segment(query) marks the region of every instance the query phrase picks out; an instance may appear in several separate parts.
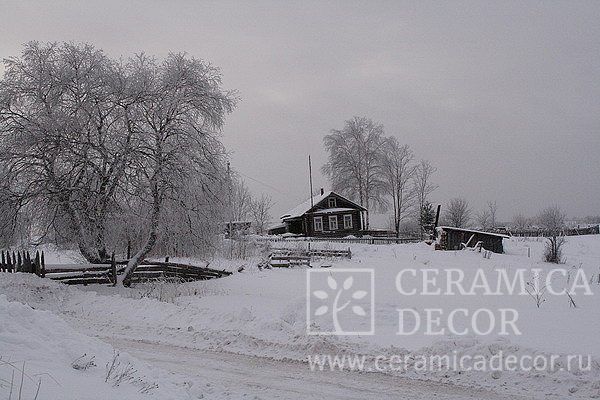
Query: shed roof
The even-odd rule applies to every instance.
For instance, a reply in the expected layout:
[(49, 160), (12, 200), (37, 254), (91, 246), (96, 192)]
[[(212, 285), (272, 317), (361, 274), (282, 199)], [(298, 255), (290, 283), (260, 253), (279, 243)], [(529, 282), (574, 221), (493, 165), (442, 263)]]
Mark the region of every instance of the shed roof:
[(510, 238), (510, 236), (502, 234), (495, 233), (476, 230), (470, 229), (462, 228), (447, 226), (439, 226), (437, 229), (447, 230), (460, 231), (464, 232), (480, 234), (499, 237), (504, 238)]

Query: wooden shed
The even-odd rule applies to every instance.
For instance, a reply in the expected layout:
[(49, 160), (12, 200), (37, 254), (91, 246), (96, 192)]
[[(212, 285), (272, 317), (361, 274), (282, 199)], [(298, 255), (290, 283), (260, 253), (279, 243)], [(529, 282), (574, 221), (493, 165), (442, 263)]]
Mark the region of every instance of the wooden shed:
[(463, 228), (444, 226), (436, 227), (436, 237), (442, 250), (460, 250), (466, 247), (474, 247), (479, 245), (485, 249), (497, 253), (503, 253), (503, 239), (510, 237), (502, 234), (481, 231)]

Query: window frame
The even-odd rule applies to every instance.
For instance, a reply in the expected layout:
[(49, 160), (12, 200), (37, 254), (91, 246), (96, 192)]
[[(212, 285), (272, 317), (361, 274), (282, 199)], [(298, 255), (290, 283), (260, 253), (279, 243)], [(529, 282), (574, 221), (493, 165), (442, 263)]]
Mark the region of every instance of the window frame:
[[(339, 230), (338, 217), (337, 215), (330, 215), (328, 218), (329, 225), (329, 229), (330, 231)], [(335, 224), (332, 224), (332, 221), (335, 221)], [(333, 225), (335, 225), (335, 228), (333, 228)]]
[(335, 197), (331, 197), (329, 198), (328, 199), (328, 208), (336, 208), (337, 206), (337, 199)]
[[(352, 214), (344, 214), (343, 217), (343, 225), (344, 229), (353, 229), (353, 219)], [(346, 223), (347, 219), (348, 217), (349, 223), (349, 224)]]
[[(324, 230), (323, 221), (323, 217), (321, 216), (316, 216), (314, 217), (313, 218), (313, 230), (316, 232), (323, 232)], [(320, 225), (320, 229), (317, 228), (317, 221), (318, 221)]]

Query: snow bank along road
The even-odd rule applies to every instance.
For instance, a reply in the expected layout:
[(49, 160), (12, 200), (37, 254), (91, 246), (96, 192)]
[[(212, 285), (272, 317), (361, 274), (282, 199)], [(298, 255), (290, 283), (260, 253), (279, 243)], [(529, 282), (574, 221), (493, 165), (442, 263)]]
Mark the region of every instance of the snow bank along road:
[(375, 373), (364, 373), (337, 371), (310, 371), (308, 365), (300, 362), (280, 361), (223, 352), (214, 352), (135, 340), (103, 338), (117, 349), (121, 349), (154, 366), (183, 376), (195, 386), (209, 384), (224, 391), (218, 394), (214, 393), (215, 397), (226, 395), (231, 398), (284, 399), (438, 399), (442, 400), (459, 399), (525, 399), (525, 397), (503, 396), (485, 391), (463, 388), (452, 385), (418, 381)]
[[(368, 336), (323, 336), (306, 334), (307, 269), (258, 270), (247, 260), (215, 260), (213, 265), (231, 270), (246, 264), (244, 272), (222, 279), (181, 284), (149, 284), (130, 289), (102, 286), (72, 287), (28, 274), (2, 274), (0, 281), (0, 358), (15, 362), (19, 369), (25, 361), (30, 375), (52, 371), (52, 378), (43, 381), (39, 399), (92, 400), (115, 398), (171, 400), (206, 398), (216, 399), (259, 398), (326, 398), (497, 399), (507, 395), (552, 400), (600, 398), (600, 285), (599, 279), (600, 235), (569, 238), (564, 252), (572, 275), (584, 269), (595, 295), (575, 295), (576, 309), (567, 296), (549, 296), (539, 308), (528, 295), (477, 296), (400, 296), (393, 282), (400, 271), (408, 269), (461, 269), (469, 280), (483, 269), (489, 277), (499, 270), (511, 271), (553, 267), (540, 261), (544, 243), (534, 239), (510, 239), (505, 246), (507, 253), (487, 259), (472, 251), (436, 252), (424, 244), (383, 246), (354, 245), (352, 260), (335, 260), (329, 271), (371, 268), (374, 272), (377, 294), (374, 301), (376, 334)], [(593, 357), (590, 369), (502, 371), (500, 375), (487, 371), (409, 371), (389, 374), (311, 371), (306, 361), (309, 355), (419, 356), (433, 354), (484, 355), (487, 361), (500, 352), (517, 356), (587, 354)], [(518, 327), (524, 334), (507, 336), (436, 336), (421, 334), (398, 337), (398, 307), (420, 310), (441, 307), (447, 312), (459, 308), (509, 308), (519, 310)], [(105, 367), (113, 358), (113, 347), (95, 337), (118, 345), (125, 366), (129, 362), (139, 371), (132, 385), (118, 385), (105, 381)], [(96, 367), (76, 371), (71, 363), (85, 355), (94, 356)], [(14, 367), (0, 369), (0, 380), (10, 380)], [(556, 275), (553, 282), (559, 290), (569, 277)], [(8, 389), (0, 384), (0, 398), (8, 398)], [(155, 383), (159, 386), (148, 394), (139, 392)], [(403, 285), (409, 289), (420, 285), (409, 280)], [(116, 338), (135, 339), (141, 342), (125, 342)], [(36, 379), (28, 387), (35, 393)], [(356, 328), (364, 328), (358, 319)]]

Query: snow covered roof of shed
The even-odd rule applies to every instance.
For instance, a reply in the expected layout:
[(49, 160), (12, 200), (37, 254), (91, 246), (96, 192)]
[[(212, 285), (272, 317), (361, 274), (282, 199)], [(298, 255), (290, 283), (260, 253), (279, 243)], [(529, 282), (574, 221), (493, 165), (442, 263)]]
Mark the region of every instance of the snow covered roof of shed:
[(454, 227), (448, 226), (438, 226), (437, 229), (446, 230), (450, 230), (466, 232), (473, 233), (495, 236), (503, 238), (510, 238), (510, 236), (502, 234), (476, 230), (471, 229)]

